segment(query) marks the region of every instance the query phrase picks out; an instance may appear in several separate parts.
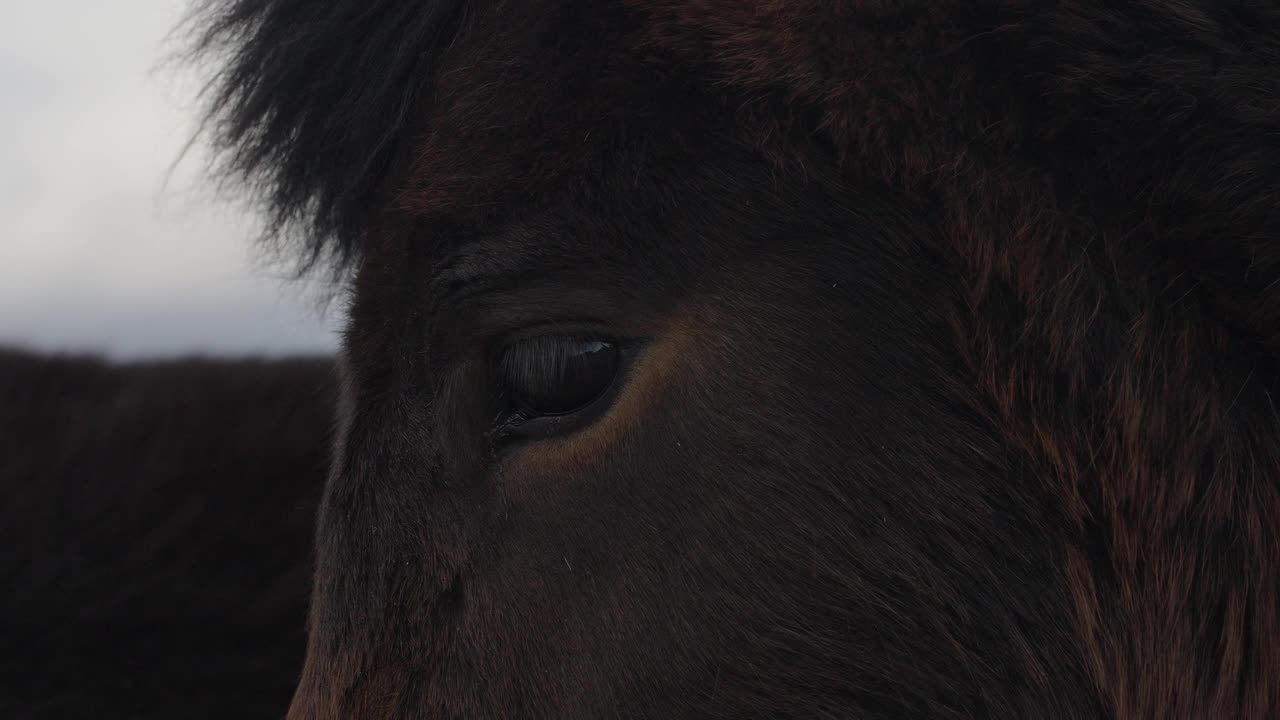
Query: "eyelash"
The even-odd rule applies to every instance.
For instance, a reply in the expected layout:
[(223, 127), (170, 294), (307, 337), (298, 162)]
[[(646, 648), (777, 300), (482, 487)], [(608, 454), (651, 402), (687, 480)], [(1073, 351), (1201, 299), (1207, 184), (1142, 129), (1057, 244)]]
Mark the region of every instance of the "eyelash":
[[(493, 441), (500, 442), (521, 439), (543, 439), (574, 432), (591, 424), (607, 411), (626, 382), (634, 352), (638, 345), (638, 341), (613, 339), (596, 332), (572, 334), (561, 332), (543, 332), (539, 335), (526, 334), (524, 338), (506, 343), (493, 355), (494, 381), (500, 388), (497, 394), (499, 406), (492, 428), (487, 434)], [(503, 367), (504, 354), (522, 342), (535, 341), (539, 338), (547, 338), (549, 343), (561, 339), (583, 343), (600, 342), (609, 344), (615, 353), (613, 372), (609, 381), (595, 397), (581, 406), (564, 413), (554, 414), (541, 414), (520, 406), (512, 391), (512, 383)]]

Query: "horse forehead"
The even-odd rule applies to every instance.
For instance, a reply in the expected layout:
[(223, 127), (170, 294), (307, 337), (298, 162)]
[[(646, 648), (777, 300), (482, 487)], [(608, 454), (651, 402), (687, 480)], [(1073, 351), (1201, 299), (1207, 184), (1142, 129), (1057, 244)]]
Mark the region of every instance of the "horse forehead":
[[(459, 205), (480, 210), (501, 205), (513, 194), (525, 196), (552, 186), (567, 174), (598, 173), (603, 158), (617, 159), (620, 144), (638, 145), (640, 138), (670, 132), (671, 95), (654, 70), (658, 61), (642, 56), (639, 38), (616, 15), (618, 3), (602, 2), (596, 7), (583, 7), (572, 28), (557, 13), (582, 2), (533, 2), (518, 15), (477, 11), (480, 16), (442, 57), (431, 81), (431, 97), (420, 111), (420, 130), (412, 144), (409, 175), (401, 196), (402, 206), (426, 216)], [(688, 77), (673, 85), (691, 85)]]

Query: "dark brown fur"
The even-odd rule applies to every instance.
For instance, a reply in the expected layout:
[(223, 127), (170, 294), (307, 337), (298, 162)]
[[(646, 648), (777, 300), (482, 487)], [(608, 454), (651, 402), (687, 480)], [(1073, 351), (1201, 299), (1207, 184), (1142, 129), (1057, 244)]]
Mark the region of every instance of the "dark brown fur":
[(851, 177), (898, 187), (940, 208), (946, 238), (964, 262), (967, 303), (954, 314), (960, 348), (998, 428), (1054, 493), (1078, 534), (1061, 551), (1073, 598), (1073, 620), (1090, 674), (1115, 717), (1268, 717), (1277, 712), (1280, 620), (1280, 465), (1275, 373), (1280, 339), (1280, 147), (1279, 10), (1267, 3), (954, 4), (765, 2), (752, 4), (695, 2), (664, 7), (657, 41), (709, 59), (735, 83), (809, 109)]

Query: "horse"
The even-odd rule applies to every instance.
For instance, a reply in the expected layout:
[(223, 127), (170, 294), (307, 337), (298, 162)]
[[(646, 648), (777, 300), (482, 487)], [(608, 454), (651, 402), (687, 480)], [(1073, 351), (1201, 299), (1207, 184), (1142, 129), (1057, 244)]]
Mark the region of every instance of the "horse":
[(1280, 7), (1260, 0), (1101, 0), (1064, 3), (850, 0), (203, 0), (192, 15), (193, 57), (219, 65), (208, 86), (206, 135), (220, 159), (215, 176), (244, 189), (268, 218), (264, 242), (297, 258), (300, 272), (326, 273), (348, 300), (331, 462), (316, 522), (306, 653), (288, 715), (293, 720), (332, 718), (1268, 718), (1280, 713), (1280, 417), (1275, 402), (1280, 314)]
[(303, 660), (313, 521), (326, 473), (336, 386), (331, 359), (217, 360), (194, 358), (112, 364), (89, 356), (44, 355), (0, 349), (0, 548), (0, 638), (0, 717), (28, 720), (77, 717), (152, 719), (284, 716)]
[(198, 9), (196, 56), (222, 62), (208, 89), (208, 125), (223, 181), (242, 184), (271, 220), (265, 240), (348, 292), (335, 451), (318, 518), (307, 652), (289, 718), (460, 717), (1269, 718), (1280, 708), (1280, 415), (1276, 408), (1280, 308), (1280, 7), (1258, 0), (1115, 0), (1065, 3), (770, 0), (212, 0)]

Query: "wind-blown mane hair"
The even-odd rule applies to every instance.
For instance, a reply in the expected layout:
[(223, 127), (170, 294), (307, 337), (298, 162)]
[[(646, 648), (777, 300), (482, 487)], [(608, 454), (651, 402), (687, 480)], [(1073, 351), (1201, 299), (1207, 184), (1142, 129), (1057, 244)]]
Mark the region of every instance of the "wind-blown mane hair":
[[(753, 100), (748, 109), (761, 113), (761, 138), (778, 137), (778, 117), (791, 125), (807, 122), (831, 143), (853, 175), (919, 191), (927, 188), (945, 199), (966, 249), (991, 268), (1001, 261), (991, 239), (1026, 235), (1057, 237), (1049, 251), (1073, 252), (1068, 234), (1096, 235), (1089, 212), (1144, 212), (1123, 220), (1142, 236), (1161, 235), (1161, 252), (1216, 268), (1198, 287), (1210, 294), (1224, 264), (1246, 262), (1258, 283), (1280, 266), (1272, 201), (1280, 152), (1274, 141), (1278, 113), (1275, 68), (1280, 56), (1273, 30), (1280, 10), (1265, 2), (1212, 3), (1135, 0), (1121, 3), (1043, 7), (1022, 3), (907, 3), (631, 2), (625, 3), (647, 19), (652, 45), (674, 53)], [(409, 155), (436, 59), (465, 20), (466, 2), (456, 0), (313, 3), (306, 0), (203, 0), (190, 22), (202, 30), (192, 56), (221, 63), (206, 91), (208, 133), (228, 180), (243, 184), (266, 211), (271, 236), (286, 235), (302, 243), (302, 260), (350, 260), (381, 203), (389, 201), (406, 168), (394, 173), (394, 158)], [(1269, 329), (1280, 327), (1280, 300), (1254, 287), (1241, 313), (1271, 349), (1277, 349)], [(1048, 150), (1072, 146), (1070, 157)]]
[(187, 22), (200, 33), (191, 53), (192, 60), (212, 60), (220, 66), (205, 91), (207, 114), (205, 130), (217, 153), (226, 182), (245, 187), (265, 212), (268, 239), (299, 243), (303, 269), (325, 260), (347, 263), (393, 178), (393, 158), (405, 152), (417, 102), (431, 73), (433, 57), (461, 20), (462, 0), (393, 0), (314, 2), (303, 0), (203, 0)]

